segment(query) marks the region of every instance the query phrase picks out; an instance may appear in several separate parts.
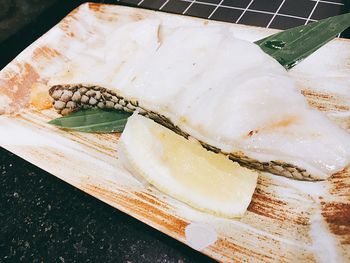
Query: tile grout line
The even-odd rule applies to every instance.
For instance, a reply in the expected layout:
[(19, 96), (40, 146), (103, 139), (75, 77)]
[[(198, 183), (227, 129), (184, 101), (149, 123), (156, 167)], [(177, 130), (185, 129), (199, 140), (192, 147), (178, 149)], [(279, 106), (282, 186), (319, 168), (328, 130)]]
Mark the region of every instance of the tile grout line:
[[(239, 23), (242, 18), (247, 11), (255, 13), (268, 14), (273, 15), (266, 28), (269, 28), (276, 17), (277, 16), (288, 17), (297, 19), (301, 20), (305, 20), (305, 25), (311, 21), (313, 22), (317, 20), (311, 18), (317, 7), (319, 3), (323, 3), (333, 5), (343, 6), (343, 3), (333, 2), (325, 0), (309, 0), (316, 3), (307, 18), (303, 17), (285, 14), (279, 12), (286, 0), (282, 0), (282, 1), (278, 8), (276, 12), (270, 12), (261, 10), (251, 9), (249, 8), (255, 0), (250, 1), (246, 8), (235, 7), (233, 6), (223, 5), (224, 0), (220, 0), (218, 4), (207, 2), (203, 2), (199, 0), (179, 0), (183, 2), (191, 3), (187, 7), (182, 13), (183, 15), (186, 14), (193, 4), (207, 5), (216, 7), (214, 9), (206, 19), (210, 19), (220, 7), (230, 9), (240, 10), (243, 11), (235, 23)], [(171, 0), (166, 0), (157, 10), (162, 10)], [(140, 0), (136, 6), (140, 6), (146, 0)], [(117, 0), (118, 3), (122, 0)], [(338, 34), (338, 39), (341, 34)]]
[[(277, 16), (280, 16), (294, 18), (302, 20), (306, 20), (308, 18), (291, 15), (280, 13), (278, 13)], [(272, 15), (276, 13), (271, 12), (258, 10), (254, 9), (249, 9), (248, 7), (247, 11), (253, 12), (255, 13), (270, 14)], [(240, 10), (245, 10), (245, 8), (236, 7), (224, 5), (220, 5), (220, 7), (229, 9)], [(196, 3), (197, 4), (213, 6), (217, 6), (216, 5), (212, 3), (208, 3), (199, 1), (195, 1)], [(191, 3), (193, 1), (189, 0), (179, 0), (183, 2), (187, 2)], [(316, 21), (318, 20), (310, 19), (310, 21)]]
[[(275, 16), (280, 16), (294, 18), (301, 20), (306, 20), (306, 18), (296, 16), (284, 14), (282, 13), (280, 13)], [(316, 21), (318, 20), (310, 19), (310, 21)]]
[[(320, 0), (310, 0), (308, 1), (315, 2), (319, 2), (328, 4), (333, 5), (344, 5), (343, 3), (339, 3), (326, 1)], [(196, 3), (206, 5), (217, 6), (217, 4), (208, 2), (196, 1), (195, 1)], [(221, 6), (229, 8), (238, 8), (238, 7), (223, 5), (221, 5)], [(181, 0), (179, 1), (186, 2), (193, 2), (193, 0)], [(239, 8), (243, 10), (246, 8)]]
[(186, 1), (191, 3), (189, 5), (183, 12), (182, 15), (184, 15), (189, 9), (196, 1), (197, 0), (191, 0), (193, 1)]
[(211, 17), (221, 5), (222, 4), (224, 0), (221, 0), (215, 8), (208, 17), (209, 20)]
[(162, 10), (164, 7), (169, 1), (170, 0), (166, 0), (159, 9), (160, 10)]
[(240, 16), (238, 18), (235, 23), (239, 23), (239, 22), (243, 16), (249, 8), (251, 4), (252, 4), (254, 0), (251, 0)]
[(319, 0), (317, 0), (315, 4), (308, 17), (305, 23), (305, 25), (308, 24), (309, 20), (310, 22), (311, 17), (313, 14), (319, 2)]
[(138, 6), (140, 6), (144, 1), (145, 0), (141, 0), (137, 5)]
[(279, 11), (282, 7), (285, 1), (286, 0), (283, 0), (276, 11), (266, 27), (267, 28), (269, 28), (271, 24), (277, 15)]
[(338, 5), (342, 6), (345, 4), (341, 3), (328, 1), (320, 0), (310, 0), (314, 2), (319, 2), (332, 5)]

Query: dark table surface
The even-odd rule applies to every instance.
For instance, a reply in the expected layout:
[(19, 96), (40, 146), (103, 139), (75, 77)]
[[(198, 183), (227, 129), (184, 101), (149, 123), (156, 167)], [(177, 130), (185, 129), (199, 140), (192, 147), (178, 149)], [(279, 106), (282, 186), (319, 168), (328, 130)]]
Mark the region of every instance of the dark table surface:
[[(0, 262), (210, 262), (210, 259), (169, 237), (69, 185), (0, 147)], [(330, 0), (326, 1), (296, 0), (205, 0), (198, 1), (184, 0), (130, 0), (128, 1), (92, 1), (129, 5), (206, 18), (244, 24), (283, 29), (303, 24), (349, 11), (350, 0)], [(0, 68), (6, 65), (22, 50), (54, 25), (68, 13), (84, 1), (58, 0), (0, 0)], [(341, 36), (349, 37), (349, 30)]]

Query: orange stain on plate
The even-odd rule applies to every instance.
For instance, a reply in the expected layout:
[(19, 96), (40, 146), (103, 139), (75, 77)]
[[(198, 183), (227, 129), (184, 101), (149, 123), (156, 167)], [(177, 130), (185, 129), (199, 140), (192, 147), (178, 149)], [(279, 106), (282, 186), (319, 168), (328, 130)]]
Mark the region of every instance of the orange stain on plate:
[(2, 79), (0, 79), (0, 93), (6, 96), (10, 99), (11, 103), (5, 113), (14, 113), (28, 106), (30, 99), (30, 95), (33, 84), (37, 82), (40, 78), (39, 74), (35, 70), (29, 63), (20, 64), (18, 62), (16, 72), (11, 68), (0, 73), (5, 77)]
[(290, 221), (296, 224), (305, 226), (309, 225), (309, 215), (307, 211), (298, 211), (293, 207), (289, 204), (283, 201), (278, 199), (270, 193), (262, 191), (262, 190), (257, 188), (253, 195), (252, 201), (248, 207), (248, 211), (258, 215), (277, 220), (282, 222), (286, 221)]
[(322, 111), (350, 111), (350, 108), (347, 101), (334, 94), (328, 93), (324, 93), (313, 91), (309, 89), (304, 89), (300, 92), (307, 98), (309, 105)]
[(166, 207), (166, 205), (165, 203), (160, 201), (157, 197), (148, 193), (142, 192), (134, 192), (134, 196), (135, 195), (141, 199), (142, 199), (153, 205), (160, 207)]
[[(330, 178), (328, 180), (330, 184), (330, 193), (339, 197), (343, 197), (346, 200), (350, 202), (350, 177), (349, 175), (350, 167), (348, 168), (343, 170), (335, 174)], [(349, 220), (350, 222), (350, 217)]]
[(250, 249), (248, 249), (241, 245), (230, 242), (224, 239), (218, 239), (217, 243), (216, 241), (216, 245), (220, 250), (220, 248), (224, 251), (231, 251), (230, 255), (226, 255), (230, 258), (236, 254), (241, 254), (245, 256), (243, 257), (249, 258), (253, 258), (257, 260), (267, 261), (271, 261), (273, 259), (273, 255), (262, 254), (257, 252)]
[(122, 206), (121, 210), (133, 216), (135, 216), (142, 221), (157, 225), (157, 227), (161, 227), (170, 231), (170, 232), (175, 234), (175, 236), (179, 238), (184, 236), (184, 229), (189, 223), (180, 218), (177, 217), (166, 212), (166, 207), (158, 207), (144, 199), (140, 196), (141, 192), (138, 196), (132, 197), (132, 193), (125, 192), (125, 194), (123, 194), (102, 188), (95, 185), (91, 185), (87, 184), (79, 187), (88, 193), (98, 198), (103, 200), (107, 200), (107, 202), (115, 205), (118, 204)]
[(346, 245), (350, 245), (350, 203), (334, 202), (321, 202), (322, 210), (322, 215), (327, 223), (329, 228), (332, 233), (340, 237), (341, 244)]
[(321, 213), (328, 225), (328, 227), (333, 234), (339, 236), (340, 242), (345, 245), (350, 245), (350, 183), (349, 168), (348, 168), (335, 174), (329, 179), (330, 185), (330, 193), (333, 198), (338, 197), (338, 201), (327, 201), (322, 199), (321, 203), (321, 207), (322, 211)]
[(33, 58), (34, 60), (38, 60), (42, 58), (44, 58), (51, 59), (55, 57), (62, 56), (60, 52), (57, 50), (48, 46), (42, 46), (34, 50), (33, 54)]
[(30, 97), (30, 105), (37, 109), (37, 110), (41, 110), (48, 109), (52, 107), (52, 103), (53, 101), (51, 97), (50, 97), (48, 93), (48, 89), (47, 85), (40, 83), (34, 83), (32, 86)]
[(137, 21), (143, 20), (145, 18), (143, 14), (140, 12), (135, 12), (132, 16), (132, 20)]
[(103, 10), (101, 10), (103, 7), (103, 5), (96, 3), (88, 3), (88, 5), (89, 9), (95, 12), (100, 12)]
[(96, 3), (88, 3), (88, 7), (94, 14), (97, 17), (103, 21), (112, 22), (116, 22), (118, 19), (118, 17), (115, 12), (114, 14), (113, 12), (111, 13), (107, 11), (109, 10), (105, 8), (109, 5), (103, 5)]

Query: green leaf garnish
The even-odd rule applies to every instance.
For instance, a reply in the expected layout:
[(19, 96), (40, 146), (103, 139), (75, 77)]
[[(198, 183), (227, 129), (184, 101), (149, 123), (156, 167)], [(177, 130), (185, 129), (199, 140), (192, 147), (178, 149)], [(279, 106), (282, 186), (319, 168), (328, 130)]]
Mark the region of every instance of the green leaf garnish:
[(274, 58), (283, 66), (287, 69), (290, 69), (325, 44), (334, 38), (350, 26), (350, 13), (345, 14), (332, 17), (308, 24), (286, 30), (257, 41), (255, 43), (261, 47), (263, 51)]
[(80, 110), (63, 117), (57, 118), (48, 122), (48, 123), (62, 128), (83, 132), (107, 133), (118, 132), (122, 132), (124, 128), (128, 118), (132, 113), (121, 111), (107, 111), (99, 109), (89, 109), (87, 110)]

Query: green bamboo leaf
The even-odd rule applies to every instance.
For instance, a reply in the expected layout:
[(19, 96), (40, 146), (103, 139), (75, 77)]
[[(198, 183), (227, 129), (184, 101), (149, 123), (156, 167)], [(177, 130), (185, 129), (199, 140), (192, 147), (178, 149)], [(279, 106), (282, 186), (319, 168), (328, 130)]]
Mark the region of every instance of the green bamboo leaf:
[(332, 17), (308, 24), (286, 30), (275, 34), (255, 42), (258, 45), (262, 48), (262, 50), (274, 58), (283, 66), (287, 69), (290, 69), (325, 44), (334, 38), (350, 26), (350, 12), (342, 15)]
[(132, 114), (127, 112), (121, 111), (107, 111), (99, 109), (89, 109), (87, 110), (80, 110), (72, 113), (66, 116), (57, 118), (48, 122), (48, 123), (62, 128), (83, 132), (106, 133), (118, 132), (122, 132), (125, 126), (128, 117)]

